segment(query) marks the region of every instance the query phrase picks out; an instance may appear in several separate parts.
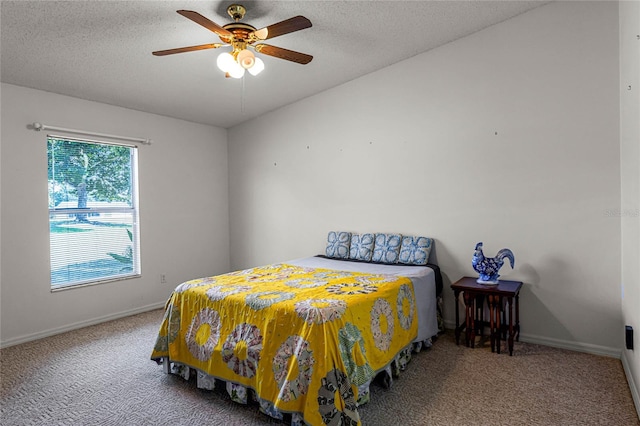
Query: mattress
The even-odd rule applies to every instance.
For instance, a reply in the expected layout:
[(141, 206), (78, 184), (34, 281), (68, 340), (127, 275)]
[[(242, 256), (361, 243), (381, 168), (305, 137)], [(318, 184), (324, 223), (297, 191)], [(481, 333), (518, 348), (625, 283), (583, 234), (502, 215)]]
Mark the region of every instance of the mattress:
[(418, 334), (415, 341), (420, 342), (430, 339), (438, 334), (436, 285), (435, 272), (430, 266), (394, 265), (348, 261), (316, 256), (291, 260), (285, 263), (306, 267), (320, 268), (356, 272), (362, 272), (374, 274), (389, 274), (407, 277), (412, 281), (417, 302), (418, 316)]

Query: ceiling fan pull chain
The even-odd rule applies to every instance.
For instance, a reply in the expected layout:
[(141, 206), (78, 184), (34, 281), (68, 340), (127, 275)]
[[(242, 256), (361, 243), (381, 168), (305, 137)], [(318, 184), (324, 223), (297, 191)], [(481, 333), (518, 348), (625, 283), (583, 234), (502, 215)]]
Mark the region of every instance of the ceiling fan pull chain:
[(241, 114), (244, 114), (245, 112), (245, 76), (243, 76), (242, 79), (241, 98)]

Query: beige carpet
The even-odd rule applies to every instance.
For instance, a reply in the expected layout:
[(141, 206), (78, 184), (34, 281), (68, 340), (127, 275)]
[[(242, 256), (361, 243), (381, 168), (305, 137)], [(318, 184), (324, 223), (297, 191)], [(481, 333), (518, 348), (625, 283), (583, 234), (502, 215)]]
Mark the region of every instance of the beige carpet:
[[(224, 391), (200, 391), (193, 382), (185, 382), (182, 378), (163, 374), (162, 368), (148, 359), (163, 312), (157, 310), (127, 318), (0, 350), (1, 393), (0, 424), (5, 425), (220, 425), (228, 426), (278, 424), (258, 411), (255, 405), (244, 406), (231, 402)], [(456, 345), (450, 332), (440, 337), (432, 349), (415, 355), (407, 370), (394, 383), (390, 390), (372, 386), (372, 402), (360, 408), (363, 426), (414, 425), (640, 425), (620, 360), (516, 342), (514, 357), (492, 353), (487, 347), (472, 349)]]

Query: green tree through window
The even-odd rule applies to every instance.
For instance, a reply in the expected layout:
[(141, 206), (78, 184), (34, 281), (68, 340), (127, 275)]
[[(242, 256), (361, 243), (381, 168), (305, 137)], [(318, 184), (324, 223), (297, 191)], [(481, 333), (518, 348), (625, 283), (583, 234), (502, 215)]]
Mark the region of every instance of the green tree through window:
[(137, 197), (137, 151), (136, 147), (106, 143), (48, 136), (47, 141), (51, 263), (51, 288), (57, 288), (140, 275)]

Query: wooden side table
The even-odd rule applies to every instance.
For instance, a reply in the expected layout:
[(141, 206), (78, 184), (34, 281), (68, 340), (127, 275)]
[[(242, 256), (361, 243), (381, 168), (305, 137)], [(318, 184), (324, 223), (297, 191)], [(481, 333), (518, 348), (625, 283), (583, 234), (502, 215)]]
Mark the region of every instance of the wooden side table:
[[(481, 333), (485, 322), (483, 316), (484, 302), (486, 298), (490, 316), (489, 321), (491, 345), (491, 350), (500, 354), (501, 338), (508, 330), (508, 346), (510, 355), (512, 355), (514, 340), (519, 341), (520, 326), (519, 321), (519, 291), (524, 283), (516, 281), (499, 280), (498, 285), (490, 285), (477, 283), (477, 278), (471, 277), (464, 277), (451, 285), (455, 295), (456, 321), (455, 335), (457, 344), (459, 344), (461, 331), (466, 328), (465, 339), (465, 345), (473, 347), (477, 330)], [(458, 299), (462, 291), (465, 305), (465, 324), (459, 325), (459, 312)], [(513, 316), (514, 304), (515, 306), (515, 325)], [(508, 311), (508, 320), (506, 317)]]

